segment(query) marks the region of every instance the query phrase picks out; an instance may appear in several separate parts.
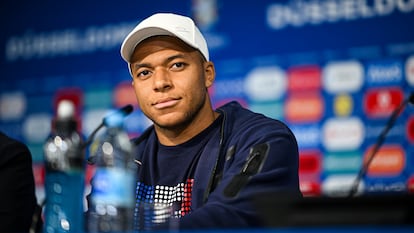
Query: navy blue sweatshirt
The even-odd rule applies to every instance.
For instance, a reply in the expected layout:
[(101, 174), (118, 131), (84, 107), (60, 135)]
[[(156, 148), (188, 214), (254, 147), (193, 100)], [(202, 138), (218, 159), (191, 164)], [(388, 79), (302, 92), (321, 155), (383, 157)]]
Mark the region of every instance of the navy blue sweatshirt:
[[(189, 141), (174, 148), (166, 148), (159, 144), (153, 127), (148, 128), (139, 138), (133, 140), (135, 147), (135, 158), (142, 163), (137, 176), (137, 202), (149, 201), (148, 198), (160, 201), (158, 193), (165, 189), (169, 189), (168, 196), (174, 198), (167, 198), (169, 204), (179, 203), (179, 229), (214, 228), (226, 228), (255, 227), (260, 226), (260, 216), (252, 201), (263, 193), (288, 193), (293, 196), (301, 196), (299, 185), (298, 169), (299, 157), (297, 142), (293, 134), (287, 126), (278, 120), (272, 119), (244, 108), (236, 102), (231, 102), (215, 110), (221, 114), (212, 125)], [(169, 158), (169, 162), (158, 157), (165, 155), (177, 156), (177, 151), (185, 151), (180, 156), (181, 162), (174, 163), (174, 159)], [(157, 171), (161, 167), (165, 167), (165, 163), (169, 163), (171, 172)]]

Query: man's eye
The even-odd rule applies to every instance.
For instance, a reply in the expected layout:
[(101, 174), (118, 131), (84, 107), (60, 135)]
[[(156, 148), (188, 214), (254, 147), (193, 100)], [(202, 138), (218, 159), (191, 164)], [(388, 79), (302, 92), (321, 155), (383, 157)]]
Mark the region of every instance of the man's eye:
[(145, 70), (137, 73), (137, 77), (143, 79), (151, 73), (147, 70)]
[(176, 62), (178, 63), (174, 63), (172, 67), (173, 68), (181, 68), (185, 66), (186, 65), (182, 62)]

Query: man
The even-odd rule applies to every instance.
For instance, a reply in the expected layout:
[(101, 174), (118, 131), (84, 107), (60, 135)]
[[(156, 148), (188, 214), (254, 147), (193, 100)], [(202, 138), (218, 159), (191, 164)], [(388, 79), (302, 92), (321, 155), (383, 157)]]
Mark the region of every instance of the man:
[(180, 217), (179, 224), (180, 229), (197, 228), (251, 227), (260, 225), (260, 216), (252, 201), (261, 193), (288, 193), (294, 196), (301, 196), (298, 179), (298, 148), (294, 135), (283, 123), (252, 112), (243, 108), (235, 101), (213, 110), (207, 88), (212, 87), (215, 77), (215, 66), (209, 59), (209, 54), (206, 42), (203, 36), (190, 18), (174, 14), (160, 13), (151, 16), (143, 21), (127, 35), (121, 47), (121, 55), (128, 65), (133, 80), (132, 84), (141, 110), (154, 124), (134, 141), (136, 148), (136, 158), (140, 164), (136, 190), (137, 206), (143, 202), (167, 203), (173, 207), (175, 216)]
[(17, 232), (21, 233), (25, 232), (29, 232), (29, 229), (40, 233), (42, 223), (40, 218), (40, 208), (37, 204), (35, 193), (35, 187), (32, 166), (32, 159), (31, 154), (26, 145), (0, 132), (0, 212), (0, 232)]

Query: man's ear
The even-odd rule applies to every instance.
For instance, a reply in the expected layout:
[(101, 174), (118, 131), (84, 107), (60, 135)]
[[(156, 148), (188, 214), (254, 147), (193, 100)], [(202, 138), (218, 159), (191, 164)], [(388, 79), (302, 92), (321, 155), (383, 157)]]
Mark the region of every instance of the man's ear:
[(214, 83), (216, 72), (215, 74), (215, 70), (214, 63), (210, 61), (204, 63), (205, 80), (205, 84), (208, 89)]

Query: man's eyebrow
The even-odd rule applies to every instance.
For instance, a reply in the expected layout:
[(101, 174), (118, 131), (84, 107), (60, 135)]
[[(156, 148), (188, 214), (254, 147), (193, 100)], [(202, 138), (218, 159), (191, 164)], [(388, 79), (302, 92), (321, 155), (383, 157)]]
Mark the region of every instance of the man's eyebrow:
[(141, 68), (144, 67), (148, 68), (152, 66), (148, 63), (135, 63), (137, 64), (133, 64), (133, 70), (136, 70)]
[(187, 57), (183, 54), (179, 53), (179, 54), (174, 55), (167, 58), (166, 61), (167, 62), (169, 62), (175, 59), (179, 58), (183, 58)]
[[(175, 59), (181, 58), (185, 58), (186, 56), (184, 54), (180, 53), (178, 54), (176, 54), (166, 58), (164, 62), (162, 63), (167, 63), (173, 61)], [(148, 68), (152, 67), (152, 65), (148, 63), (137, 63), (133, 64), (133, 70), (135, 70), (145, 67), (143, 68)]]

